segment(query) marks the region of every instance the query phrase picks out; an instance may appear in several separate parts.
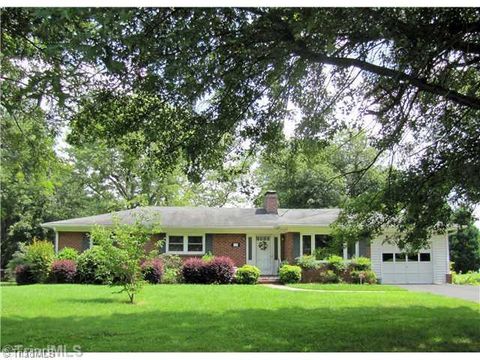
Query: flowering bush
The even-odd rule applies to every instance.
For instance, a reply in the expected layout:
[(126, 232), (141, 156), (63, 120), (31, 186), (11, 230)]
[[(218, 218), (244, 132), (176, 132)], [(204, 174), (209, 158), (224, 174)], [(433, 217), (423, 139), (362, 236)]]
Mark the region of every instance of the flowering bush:
[(143, 276), (145, 280), (152, 284), (158, 284), (161, 282), (164, 272), (164, 268), (162, 260), (158, 258), (153, 258), (155, 259), (150, 259), (143, 262), (141, 267)]
[(77, 270), (76, 262), (72, 260), (64, 259), (66, 260), (56, 260), (52, 263), (50, 277), (52, 282), (61, 283), (72, 283), (75, 281)]

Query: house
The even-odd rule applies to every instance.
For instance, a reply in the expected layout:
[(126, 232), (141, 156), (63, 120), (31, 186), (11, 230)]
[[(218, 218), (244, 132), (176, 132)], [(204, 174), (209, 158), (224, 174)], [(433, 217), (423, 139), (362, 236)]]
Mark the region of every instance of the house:
[[(231, 208), (147, 207), (121, 211), (114, 214), (115, 218), (124, 223), (132, 223), (139, 214), (153, 214), (158, 216), (163, 233), (152, 235), (152, 240), (145, 248), (150, 252), (158, 239), (165, 239), (161, 252), (185, 257), (200, 256), (208, 252), (218, 256), (230, 256), (238, 267), (248, 263), (257, 266), (264, 275), (276, 274), (281, 262), (285, 260), (292, 262), (295, 258), (305, 254), (313, 254), (316, 248), (321, 248), (327, 245), (331, 230), (330, 226), (337, 218), (340, 209), (283, 209), (278, 207), (278, 198), (276, 192), (271, 191), (266, 193), (263, 208)], [(445, 283), (449, 277), (449, 251), (447, 235), (438, 234), (431, 238), (429, 247), (414, 254), (404, 254), (395, 245), (383, 243), (382, 236), (370, 242), (362, 241), (343, 249), (343, 258), (348, 259), (353, 257), (363, 256), (371, 258), (373, 269), (382, 283)], [(88, 234), (94, 225), (111, 226), (114, 220), (112, 214), (103, 214), (95, 216), (51, 222), (41, 225), (55, 231), (55, 251), (70, 246), (82, 252), (92, 246)]]

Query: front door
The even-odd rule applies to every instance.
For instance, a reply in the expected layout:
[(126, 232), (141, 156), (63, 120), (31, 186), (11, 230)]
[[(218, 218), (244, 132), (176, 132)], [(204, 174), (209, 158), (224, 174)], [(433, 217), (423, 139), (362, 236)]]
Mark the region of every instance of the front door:
[(274, 273), (273, 268), (273, 245), (272, 236), (268, 235), (256, 236), (256, 265), (260, 270), (262, 275), (270, 275)]

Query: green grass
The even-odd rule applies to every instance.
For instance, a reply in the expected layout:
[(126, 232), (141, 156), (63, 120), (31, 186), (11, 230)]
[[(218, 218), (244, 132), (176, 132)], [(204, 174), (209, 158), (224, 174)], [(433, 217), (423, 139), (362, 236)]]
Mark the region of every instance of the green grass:
[(331, 284), (309, 283), (304, 283), (300, 284), (291, 284), (287, 286), (291, 287), (305, 289), (319, 290), (338, 291), (400, 291), (407, 291), (404, 289), (396, 286), (384, 285), (371, 285), (367, 284), (363, 285), (355, 284)]
[(373, 293), (297, 292), (273, 289), (263, 286), (167, 285), (147, 286), (139, 296), (137, 304), (126, 304), (126, 294), (113, 293), (116, 289), (104, 286), (82, 285), (33, 285), (29, 286), (1, 286), (2, 306), (1, 346), (20, 344), (29, 347), (46, 347), (50, 345), (80, 345), (83, 351), (476, 351), (480, 350), (480, 321), (478, 304), (429, 294), (404, 291), (393, 291)]

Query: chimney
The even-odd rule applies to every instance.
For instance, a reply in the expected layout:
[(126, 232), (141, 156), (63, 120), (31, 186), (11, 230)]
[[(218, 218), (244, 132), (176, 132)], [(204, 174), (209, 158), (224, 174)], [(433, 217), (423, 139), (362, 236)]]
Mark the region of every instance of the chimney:
[(278, 205), (279, 207), (278, 197), (276, 191), (267, 191), (265, 195), (264, 206), (264, 208), (267, 214), (278, 214)]

